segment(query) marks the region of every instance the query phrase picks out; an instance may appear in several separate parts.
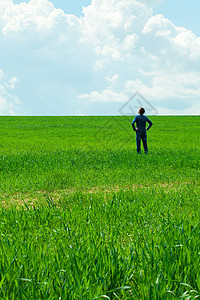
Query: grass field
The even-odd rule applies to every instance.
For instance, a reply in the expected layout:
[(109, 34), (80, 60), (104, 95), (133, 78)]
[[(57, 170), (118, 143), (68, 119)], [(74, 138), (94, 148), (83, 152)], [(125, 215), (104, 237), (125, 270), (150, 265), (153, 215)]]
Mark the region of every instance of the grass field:
[(1, 230), (0, 234), (0, 299), (164, 299), (200, 299), (200, 199), (199, 186), (200, 168), (199, 164), (200, 152), (199, 136), (200, 128), (200, 117), (163, 117), (155, 116), (150, 118), (154, 124), (148, 133), (149, 154), (136, 155), (135, 135), (131, 126), (131, 117), (0, 117), (0, 226)]

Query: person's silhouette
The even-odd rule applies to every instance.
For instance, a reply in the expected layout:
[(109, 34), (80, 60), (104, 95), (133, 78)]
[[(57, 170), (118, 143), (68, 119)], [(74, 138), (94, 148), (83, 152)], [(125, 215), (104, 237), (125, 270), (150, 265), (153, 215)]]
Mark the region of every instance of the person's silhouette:
[[(153, 124), (145, 115), (144, 117), (145, 110), (144, 108), (140, 108), (138, 111), (138, 115), (134, 119), (132, 123), (132, 127), (133, 129), (136, 133), (136, 137), (137, 153), (141, 153), (141, 140), (142, 140), (144, 148), (144, 151), (147, 155), (148, 151), (147, 140), (147, 135), (146, 131), (150, 129)], [(149, 124), (149, 125), (146, 129), (146, 122), (150, 123)], [(135, 127), (135, 122), (137, 126)]]

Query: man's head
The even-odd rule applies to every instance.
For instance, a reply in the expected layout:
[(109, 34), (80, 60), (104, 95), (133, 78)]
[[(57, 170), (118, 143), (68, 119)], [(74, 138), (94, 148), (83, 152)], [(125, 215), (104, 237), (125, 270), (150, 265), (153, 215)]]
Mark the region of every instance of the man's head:
[(139, 114), (142, 115), (145, 113), (145, 109), (144, 108), (140, 108), (138, 111)]

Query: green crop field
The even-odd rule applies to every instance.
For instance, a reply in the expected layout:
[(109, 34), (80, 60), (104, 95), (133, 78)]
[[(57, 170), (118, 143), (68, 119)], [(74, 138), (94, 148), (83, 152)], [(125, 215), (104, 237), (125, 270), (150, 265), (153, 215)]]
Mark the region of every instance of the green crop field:
[(131, 127), (132, 117), (0, 117), (0, 299), (10, 300), (23, 299), (155, 299), (200, 299), (200, 191), (199, 187), (200, 167), (200, 145), (199, 140), (200, 116), (164, 117), (156, 116), (150, 117), (154, 124), (148, 133), (149, 154), (136, 154), (135, 135)]

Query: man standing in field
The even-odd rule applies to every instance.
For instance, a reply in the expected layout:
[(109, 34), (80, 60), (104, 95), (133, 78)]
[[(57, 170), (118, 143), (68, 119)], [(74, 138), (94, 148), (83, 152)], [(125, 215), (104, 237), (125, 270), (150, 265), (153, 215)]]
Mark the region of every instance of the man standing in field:
[[(147, 141), (147, 135), (146, 131), (150, 129), (153, 124), (145, 115), (144, 117), (145, 110), (144, 108), (140, 108), (138, 112), (139, 114), (134, 119), (132, 123), (133, 130), (136, 131), (136, 139), (137, 149), (137, 153), (141, 153), (141, 141), (142, 139), (145, 154), (149, 153), (148, 152)], [(149, 125), (146, 129), (146, 122), (150, 123), (149, 124)], [(137, 126), (135, 129), (135, 122)]]

